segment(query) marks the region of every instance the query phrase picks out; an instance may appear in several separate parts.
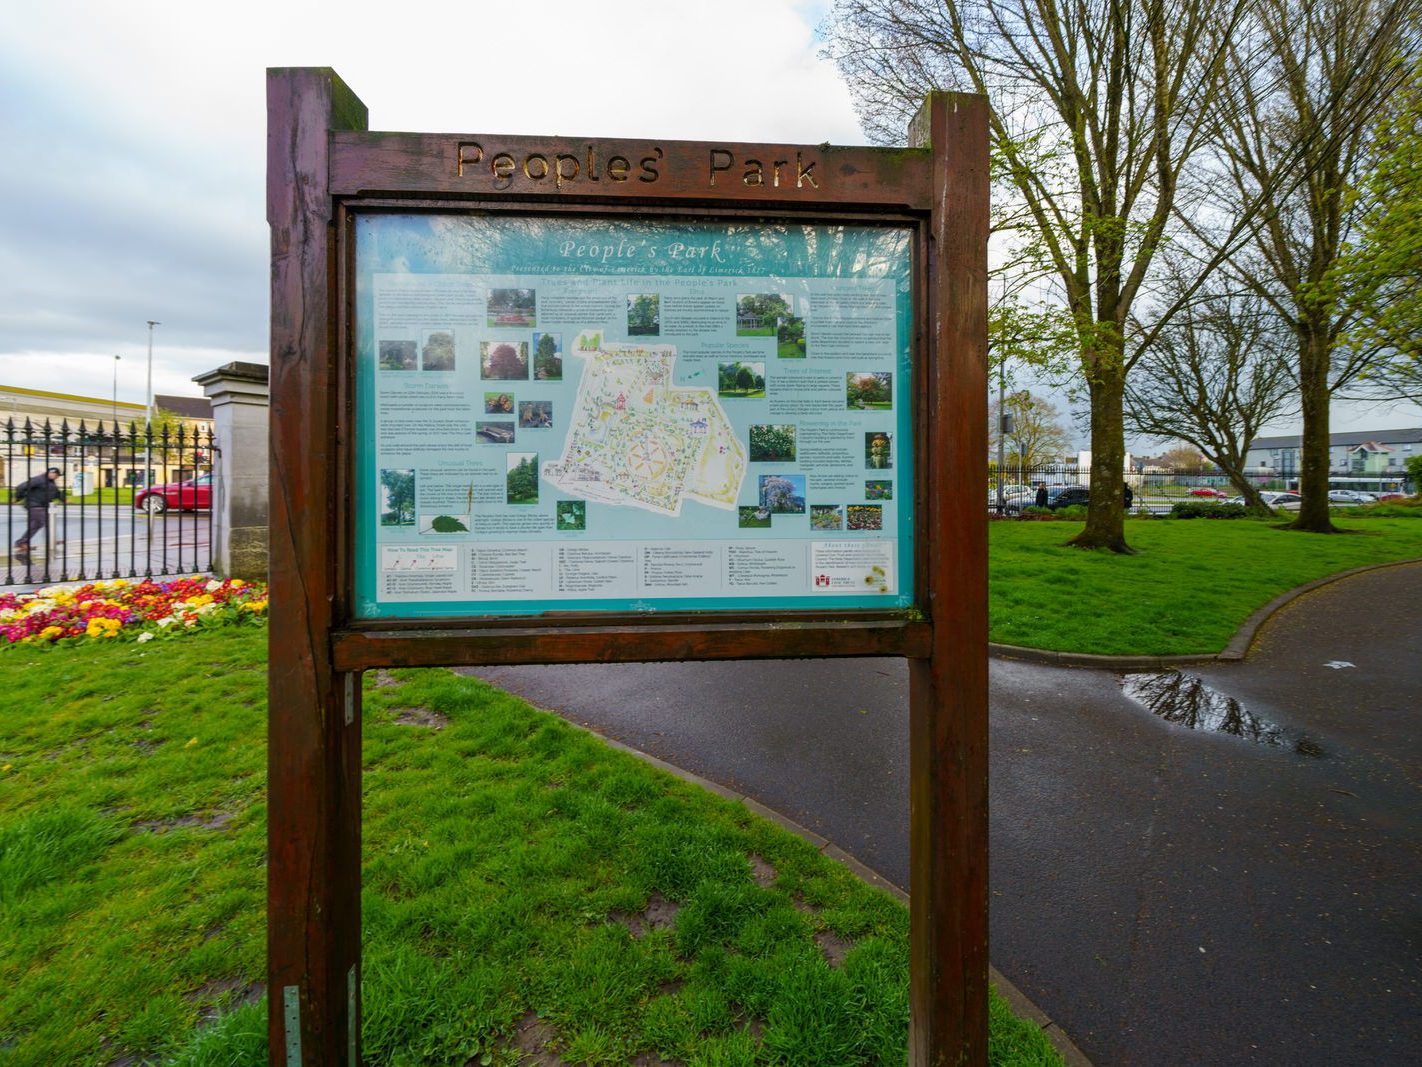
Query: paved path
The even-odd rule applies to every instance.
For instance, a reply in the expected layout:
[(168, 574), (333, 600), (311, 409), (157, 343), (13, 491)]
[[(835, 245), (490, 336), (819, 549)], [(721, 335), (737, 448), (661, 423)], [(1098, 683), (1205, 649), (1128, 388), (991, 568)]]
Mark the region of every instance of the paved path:
[[(1118, 673), (993, 661), (991, 732), (992, 959), (1099, 1064), (1384, 1064), (1417, 1062), (1422, 1037), (1422, 564), (1376, 571), (1324, 587), (1292, 603), (1267, 624), (1249, 661), (1193, 672), (1258, 718), (1263, 743), (1166, 722), (1123, 693)], [(907, 882), (907, 672), (894, 660), (830, 661), (487, 669), (478, 673), (578, 722), (748, 795), (806, 825), (902, 886)], [(1224, 706), (1230, 718), (1249, 726), (1241, 709)]]

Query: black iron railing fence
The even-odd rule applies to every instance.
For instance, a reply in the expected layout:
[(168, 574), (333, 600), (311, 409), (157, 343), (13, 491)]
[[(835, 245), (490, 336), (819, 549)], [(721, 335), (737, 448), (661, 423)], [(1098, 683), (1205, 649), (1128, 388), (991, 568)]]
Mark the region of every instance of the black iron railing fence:
[[(0, 522), (4, 527), (4, 546), (0, 550), (0, 586), (185, 574), (210, 570), (213, 506), (219, 487), (212, 481), (217, 451), (212, 431), (183, 426), (122, 424), (17, 421), (13, 418), (0, 425)], [(37, 519), (29, 505), (16, 499), (19, 487), (52, 469), (58, 469), (57, 485), (65, 495), (49, 504), (44, 525), (30, 535), (27, 551), (19, 546)]]
[[(1118, 493), (1125, 485), (1131, 488), (1132, 509), (1166, 513), (1178, 501), (1190, 499), (1228, 499), (1238, 495), (1238, 490), (1225, 474), (1217, 470), (1155, 470), (1125, 473), (1113, 488)], [(1085, 486), (1093, 489), (1090, 468), (1073, 465), (1007, 465), (1000, 471), (990, 464), (988, 480), (988, 509), (1015, 512), (1033, 504), (1037, 486)], [(1335, 472), (1330, 478), (1330, 487), (1355, 489), (1375, 493), (1411, 489), (1403, 472), (1386, 472), (1363, 476), (1348, 472)], [(1247, 481), (1261, 492), (1297, 492), (1299, 481), (1298, 471), (1255, 467), (1246, 473)], [(999, 485), (1002, 491), (999, 505)]]

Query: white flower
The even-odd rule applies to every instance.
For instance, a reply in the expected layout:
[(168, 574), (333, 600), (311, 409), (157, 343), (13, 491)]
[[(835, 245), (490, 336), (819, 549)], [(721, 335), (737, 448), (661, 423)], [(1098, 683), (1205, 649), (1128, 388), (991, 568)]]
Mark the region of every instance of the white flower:
[(221, 581), (215, 580), (210, 580), (205, 587), (206, 591), (210, 593), (220, 590), (223, 584)]
[(144, 632), (139, 635), (137, 639), (138, 643), (143, 643), (152, 640), (155, 635), (151, 632)]
[(173, 625), (177, 620), (172, 616), (168, 616), (157, 620), (157, 625), (161, 628), (166, 628)]

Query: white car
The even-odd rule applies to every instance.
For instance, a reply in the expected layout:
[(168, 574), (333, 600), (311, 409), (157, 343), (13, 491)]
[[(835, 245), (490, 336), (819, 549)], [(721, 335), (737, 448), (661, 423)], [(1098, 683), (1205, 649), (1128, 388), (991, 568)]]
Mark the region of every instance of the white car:
[[(1298, 510), (1301, 500), (1297, 493), (1291, 492), (1268, 491), (1259, 493), (1262, 502), (1271, 508), (1286, 510)], [(1242, 496), (1235, 496), (1224, 503), (1246, 505), (1246, 499)]]
[(1331, 504), (1354, 505), (1377, 503), (1377, 497), (1373, 494), (1365, 492), (1343, 489), (1329, 490), (1328, 498)]

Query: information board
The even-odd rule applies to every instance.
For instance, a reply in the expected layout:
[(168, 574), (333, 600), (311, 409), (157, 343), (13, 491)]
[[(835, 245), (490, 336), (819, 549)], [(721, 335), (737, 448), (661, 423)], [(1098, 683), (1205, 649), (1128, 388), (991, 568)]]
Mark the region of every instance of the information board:
[(676, 222), (631, 218), (370, 212), (356, 215), (356, 434), (355, 609), (357, 618), (446, 617), (599, 610), (903, 608), (913, 604), (913, 513), (911, 229), (901, 226)]

